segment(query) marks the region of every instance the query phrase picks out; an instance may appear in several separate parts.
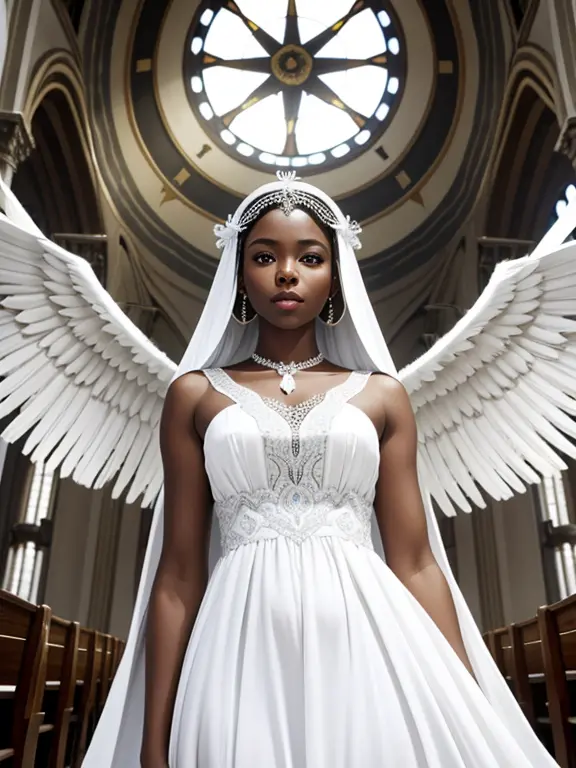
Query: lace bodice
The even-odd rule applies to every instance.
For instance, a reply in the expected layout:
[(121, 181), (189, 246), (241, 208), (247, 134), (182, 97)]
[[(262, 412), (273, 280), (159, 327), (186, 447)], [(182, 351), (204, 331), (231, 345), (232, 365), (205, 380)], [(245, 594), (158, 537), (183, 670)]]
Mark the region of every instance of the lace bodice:
[(219, 413), (209, 426), (205, 439), (205, 459), (221, 533), (222, 549), (225, 554), (241, 545), (264, 539), (284, 536), (299, 544), (311, 535), (335, 535), (372, 548), (370, 521), (379, 460), (378, 439), (371, 421), (361, 410), (349, 404), (350, 400), (364, 388), (370, 374), (354, 372), (341, 384), (298, 405), (288, 406), (276, 400), (265, 398), (237, 383), (220, 368), (204, 371), (212, 386), (235, 403)]

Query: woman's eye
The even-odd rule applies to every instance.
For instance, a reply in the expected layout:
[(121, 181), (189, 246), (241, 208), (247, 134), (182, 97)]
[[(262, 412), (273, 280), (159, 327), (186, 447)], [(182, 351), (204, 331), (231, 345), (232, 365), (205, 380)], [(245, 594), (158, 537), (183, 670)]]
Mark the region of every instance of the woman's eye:
[(254, 262), (261, 264), (266, 264), (273, 263), (274, 259), (273, 255), (269, 253), (263, 252), (264, 253), (259, 253), (254, 256)]
[(303, 263), (310, 264), (321, 264), (324, 260), (319, 254), (311, 253), (303, 256), (301, 260)]

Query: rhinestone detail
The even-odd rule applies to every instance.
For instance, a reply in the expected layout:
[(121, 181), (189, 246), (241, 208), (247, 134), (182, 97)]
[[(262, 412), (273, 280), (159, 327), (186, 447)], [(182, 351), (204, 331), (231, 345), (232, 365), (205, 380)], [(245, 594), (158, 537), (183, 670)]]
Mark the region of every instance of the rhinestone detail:
[[(237, 494), (215, 503), (214, 508), (220, 526), (222, 549), (225, 554), (242, 545), (283, 535), (299, 545), (312, 535), (337, 536), (372, 549), (371, 526), (374, 493), (362, 495), (324, 487), (324, 468), (329, 430), (333, 419), (345, 403), (362, 390), (371, 375), (367, 372), (353, 372), (345, 382), (298, 405), (287, 405), (272, 398), (265, 399), (251, 389), (238, 384), (221, 368), (203, 371), (214, 388), (236, 403), (255, 420), (262, 435), (267, 469), (267, 487)], [(311, 421), (303, 434), (302, 425), (309, 413)], [(290, 426), (289, 437), (281, 424)]]
[(324, 394), (317, 394), (311, 398), (297, 405), (288, 405), (272, 398), (263, 398), (264, 403), (280, 415), (287, 422), (290, 427), (292, 435), (291, 447), (293, 456), (297, 457), (300, 451), (300, 428), (307, 415), (317, 406), (322, 402), (325, 396)]
[(303, 190), (293, 187), (294, 182), (300, 180), (295, 171), (277, 171), (278, 181), (282, 184), (280, 188), (258, 198), (250, 205), (245, 210), (238, 220), (229, 215), (225, 225), (219, 224), (215, 225), (214, 232), (217, 237), (217, 247), (222, 248), (231, 240), (236, 237), (267, 208), (279, 208), (287, 217), (298, 207), (303, 207), (313, 211), (322, 223), (340, 233), (346, 242), (354, 249), (361, 249), (361, 243), (358, 236), (362, 233), (362, 228), (358, 222), (351, 219), (348, 214), (343, 223), (329, 206), (317, 197)]
[(305, 361), (298, 363), (293, 362), (289, 363), (279, 363), (263, 357), (253, 352), (251, 357), (259, 365), (275, 370), (282, 378), (280, 385), (280, 389), (287, 395), (291, 394), (296, 389), (296, 384), (294, 378), (294, 373), (313, 367), (321, 363), (324, 359), (323, 353), (320, 353), (316, 356)]

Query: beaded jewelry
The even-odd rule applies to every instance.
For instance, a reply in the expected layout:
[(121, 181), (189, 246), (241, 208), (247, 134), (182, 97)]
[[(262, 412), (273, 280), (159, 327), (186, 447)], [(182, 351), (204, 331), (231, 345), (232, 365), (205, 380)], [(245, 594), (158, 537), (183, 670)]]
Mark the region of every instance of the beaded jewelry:
[(216, 247), (223, 248), (227, 242), (246, 229), (250, 223), (257, 219), (263, 211), (269, 208), (279, 208), (287, 217), (297, 208), (302, 206), (312, 211), (323, 224), (340, 233), (349, 245), (357, 250), (361, 245), (358, 235), (362, 232), (361, 225), (347, 217), (346, 223), (342, 224), (327, 205), (318, 198), (305, 191), (292, 187), (293, 182), (298, 180), (295, 171), (289, 172), (278, 171), (277, 176), (283, 187), (258, 198), (243, 213), (237, 223), (229, 216), (225, 225), (218, 224), (214, 227), (214, 231), (218, 238)]

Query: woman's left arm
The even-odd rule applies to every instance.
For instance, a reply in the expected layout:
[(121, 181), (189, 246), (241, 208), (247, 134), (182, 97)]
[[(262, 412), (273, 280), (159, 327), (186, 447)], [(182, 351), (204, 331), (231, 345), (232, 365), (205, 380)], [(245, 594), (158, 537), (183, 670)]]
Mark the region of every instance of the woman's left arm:
[(418, 481), (417, 468), (417, 429), (409, 398), (401, 383), (388, 377), (377, 376), (385, 407), (385, 428), (381, 443), (379, 478), (376, 491), (375, 510), (388, 566), (428, 613), (473, 676), (473, 671), (465, 649), (451, 592), (446, 579), (432, 552), (429, 541), (426, 517)]

